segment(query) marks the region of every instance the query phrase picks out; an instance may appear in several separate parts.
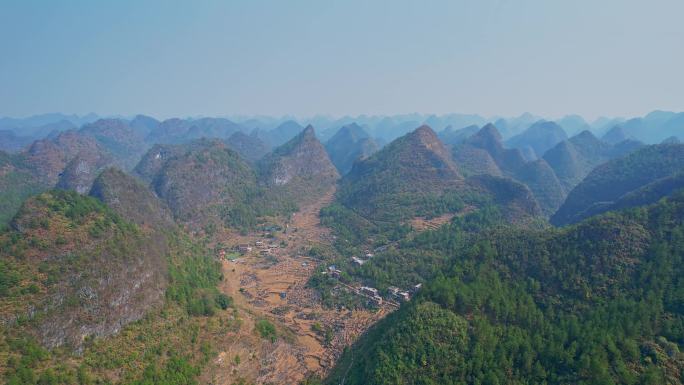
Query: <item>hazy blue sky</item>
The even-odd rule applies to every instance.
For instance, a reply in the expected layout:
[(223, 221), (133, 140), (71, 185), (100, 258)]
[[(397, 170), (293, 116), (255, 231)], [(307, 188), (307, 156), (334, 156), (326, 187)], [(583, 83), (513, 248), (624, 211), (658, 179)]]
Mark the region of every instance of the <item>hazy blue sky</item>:
[(591, 118), (598, 115), (636, 115), (655, 109), (684, 110), (684, 0), (632, 0), (367, 1), (150, 1), (0, 0), (0, 115), (21, 116), (44, 112), (119, 114), (145, 113), (160, 117), (195, 115), (254, 114), (384, 114), (414, 112), (461, 112), (512, 115), (527, 111), (551, 117), (577, 112)]

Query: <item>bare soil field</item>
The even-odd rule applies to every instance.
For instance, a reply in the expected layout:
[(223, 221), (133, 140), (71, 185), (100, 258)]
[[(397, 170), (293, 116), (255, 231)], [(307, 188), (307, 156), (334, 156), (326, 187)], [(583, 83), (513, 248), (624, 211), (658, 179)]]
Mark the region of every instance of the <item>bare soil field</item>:
[(429, 219), (422, 217), (418, 217), (411, 220), (410, 223), (414, 230), (419, 232), (427, 230), (432, 230), (436, 229), (449, 222), (456, 215), (452, 213), (448, 213), (440, 216)]
[[(328, 229), (320, 225), (319, 209), (331, 201), (334, 190), (319, 201), (302, 208), (287, 224), (287, 230), (278, 234), (276, 239), (266, 241), (261, 234), (233, 235), (228, 239), (219, 239), (221, 243), (228, 245), (247, 243), (253, 246), (258, 241), (278, 244), (285, 240), (286, 245), (274, 249), (265, 257), (256, 249), (233, 261), (222, 260), (224, 277), (220, 290), (234, 299), (237, 315), (241, 322), (238, 331), (228, 333), (219, 341), (214, 341), (219, 353), (202, 375), (201, 383), (232, 384), (241, 379), (258, 384), (296, 384), (311, 375), (323, 376), (340, 356), (344, 348), (352, 344), (360, 334), (391, 311), (392, 307), (384, 307), (377, 311), (338, 309), (323, 309), (316, 291), (306, 288), (306, 283), (321, 262), (301, 254), (315, 244), (329, 244), (331, 237)], [(277, 327), (277, 338), (262, 338), (255, 329), (255, 324), (261, 320), (267, 320)]]

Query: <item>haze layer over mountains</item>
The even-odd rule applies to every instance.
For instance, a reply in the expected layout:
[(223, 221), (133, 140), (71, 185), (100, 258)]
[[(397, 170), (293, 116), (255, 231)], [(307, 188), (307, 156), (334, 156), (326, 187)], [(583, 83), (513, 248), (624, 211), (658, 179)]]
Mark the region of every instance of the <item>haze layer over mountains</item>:
[[(162, 146), (155, 150), (158, 156), (180, 151), (168, 146), (180, 146), (201, 139), (215, 139), (238, 154), (243, 161), (263, 171), (262, 158), (303, 131), (305, 125), (310, 124), (315, 128), (315, 134), (340, 175), (348, 174), (357, 160), (368, 157), (395, 139), (423, 125), (430, 127), (442, 141), (460, 173), (467, 176), (490, 175), (509, 178), (525, 185), (530, 189), (544, 214), (550, 216), (558, 210), (568, 194), (595, 167), (609, 160), (626, 154), (644, 145), (679, 141), (684, 125), (684, 113), (655, 111), (645, 116), (632, 118), (600, 118), (590, 123), (576, 115), (570, 115), (556, 121), (546, 120), (528, 113), (512, 118), (487, 119), (477, 115), (460, 114), (432, 115), (411, 114), (392, 116), (363, 116), (334, 119), (320, 116), (298, 122), (294, 119), (263, 117), (166, 119), (162, 121), (141, 114), (132, 118), (100, 118), (93, 114), (82, 116), (58, 114), (46, 114), (20, 119), (0, 118), (0, 148), (12, 171), (4, 176), (6, 186), (3, 216), (7, 220), (20, 205), (22, 193), (53, 187), (72, 189), (85, 194), (99, 171), (115, 165), (126, 171), (148, 166), (138, 164), (145, 153), (154, 146)], [(8, 178), (24, 174), (23, 187), (9, 186)]]

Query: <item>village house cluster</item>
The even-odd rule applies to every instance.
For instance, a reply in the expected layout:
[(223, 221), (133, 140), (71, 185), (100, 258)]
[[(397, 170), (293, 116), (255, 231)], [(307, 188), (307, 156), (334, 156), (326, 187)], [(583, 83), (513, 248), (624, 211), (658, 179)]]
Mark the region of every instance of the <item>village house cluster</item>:
[(256, 249), (258, 250), (260, 255), (264, 256), (277, 255), (277, 250), (281, 247), (275, 243), (267, 243), (263, 241), (255, 241), (253, 245), (248, 243), (244, 243), (238, 244), (236, 248), (239, 253), (244, 255), (251, 252)]
[[(413, 294), (420, 290), (423, 285), (419, 283), (413, 286), (408, 290), (402, 290), (399, 288), (392, 286), (388, 287), (388, 291), (387, 300), (395, 300), (399, 302), (406, 302), (410, 300)], [(366, 286), (362, 286), (355, 289), (356, 292), (369, 298), (374, 304), (379, 305), (383, 304), (383, 298), (380, 294), (378, 289)], [(324, 273), (334, 278), (339, 279), (342, 273), (343, 272), (334, 265), (330, 265)]]
[(361, 258), (354, 256), (351, 257), (352, 263), (356, 264), (360, 266), (362, 265), (372, 258), (375, 255), (369, 250), (365, 250), (364, 253), (364, 258)]

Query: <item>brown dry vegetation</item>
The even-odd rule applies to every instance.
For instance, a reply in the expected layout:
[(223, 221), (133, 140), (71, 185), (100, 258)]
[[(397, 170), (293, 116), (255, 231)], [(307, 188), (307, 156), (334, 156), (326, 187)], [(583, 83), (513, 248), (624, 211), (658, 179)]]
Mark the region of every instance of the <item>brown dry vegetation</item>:
[[(304, 207), (289, 220), (286, 232), (277, 234), (274, 244), (286, 239), (287, 246), (277, 249), (273, 257), (265, 257), (254, 251), (234, 261), (223, 261), (224, 278), (219, 290), (234, 298), (236, 308), (242, 321), (239, 328), (226, 334), (215, 343), (218, 354), (201, 376), (201, 383), (231, 383), (241, 378), (258, 384), (268, 383), (289, 384), (299, 382), (311, 375), (325, 375), (346, 347), (350, 346), (367, 328), (387, 314), (386, 308), (378, 311), (325, 309), (321, 305), (320, 299), (315, 291), (305, 287), (320, 261), (303, 255), (311, 246), (328, 244), (330, 237), (329, 230), (321, 225), (318, 215), (320, 208), (329, 203), (334, 195), (331, 190), (322, 199)], [(263, 239), (258, 233), (240, 236), (224, 234), (218, 240), (225, 244), (250, 243)], [(276, 326), (276, 339), (262, 338), (256, 330), (256, 323), (265, 319)]]

